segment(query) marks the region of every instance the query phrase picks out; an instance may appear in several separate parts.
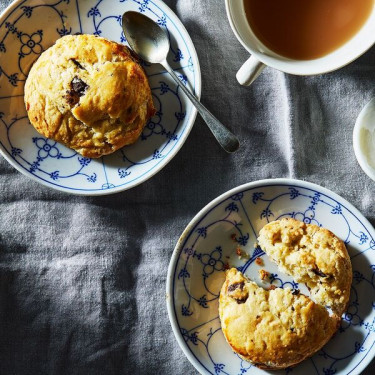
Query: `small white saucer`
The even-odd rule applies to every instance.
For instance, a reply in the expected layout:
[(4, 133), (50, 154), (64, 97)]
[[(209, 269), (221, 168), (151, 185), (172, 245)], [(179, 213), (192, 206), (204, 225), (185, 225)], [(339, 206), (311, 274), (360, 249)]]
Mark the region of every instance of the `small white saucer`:
[[(353, 137), (353, 144), (356, 157), (362, 169), (371, 179), (375, 181), (375, 97), (365, 106), (358, 117), (354, 128)], [(371, 147), (373, 150), (373, 156), (370, 155)]]

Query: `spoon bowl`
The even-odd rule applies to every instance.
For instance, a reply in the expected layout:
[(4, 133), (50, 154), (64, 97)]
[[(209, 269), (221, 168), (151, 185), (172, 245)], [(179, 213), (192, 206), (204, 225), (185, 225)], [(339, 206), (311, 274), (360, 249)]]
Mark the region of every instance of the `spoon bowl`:
[(170, 47), (169, 39), (166, 36), (165, 32), (153, 21), (149, 18), (137, 12), (130, 11), (123, 14), (122, 19), (122, 23), (125, 36), (132, 50), (138, 54), (142, 59), (151, 63), (162, 63), (167, 57)]

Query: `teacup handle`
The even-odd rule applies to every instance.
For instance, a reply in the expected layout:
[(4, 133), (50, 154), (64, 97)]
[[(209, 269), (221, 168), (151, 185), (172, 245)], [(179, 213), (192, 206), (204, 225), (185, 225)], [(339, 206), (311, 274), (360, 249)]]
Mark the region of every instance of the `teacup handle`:
[(266, 66), (256, 58), (252, 55), (242, 66), (239, 70), (236, 75), (236, 77), (239, 83), (244, 86), (250, 86), (254, 81), (261, 73)]

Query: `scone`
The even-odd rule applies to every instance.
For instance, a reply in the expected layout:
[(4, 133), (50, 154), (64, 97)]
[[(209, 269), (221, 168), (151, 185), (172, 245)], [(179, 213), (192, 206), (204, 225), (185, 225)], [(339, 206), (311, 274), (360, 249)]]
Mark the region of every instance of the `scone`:
[(310, 291), (312, 299), (316, 302), (331, 308), (333, 312), (340, 317), (346, 309), (349, 301), (352, 278), (352, 271), (351, 262), (345, 244), (330, 231), (312, 224), (306, 224), (297, 220), (285, 218), (281, 220), (272, 222), (264, 226), (260, 231), (258, 242), (260, 246), (282, 271), (292, 276), (295, 281), (306, 284)]
[(244, 359), (261, 368), (275, 370), (289, 367), (295, 365), (316, 352), (330, 339), (337, 329), (340, 320), (334, 315), (330, 316), (325, 307), (315, 303), (309, 298), (301, 294), (297, 294), (290, 289), (282, 289), (266, 290), (260, 287), (255, 283), (246, 279), (242, 273), (233, 268), (227, 271), (226, 278), (221, 290), (219, 304), (219, 312), (223, 334), (232, 348), (236, 352)]
[(25, 103), (30, 122), (40, 134), (64, 144), (86, 157), (95, 158), (111, 153), (126, 145), (134, 143), (139, 137), (147, 121), (155, 112), (150, 87), (145, 73), (135, 57), (126, 46), (92, 35), (69, 35), (63, 37), (43, 53), (32, 67), (25, 84)]

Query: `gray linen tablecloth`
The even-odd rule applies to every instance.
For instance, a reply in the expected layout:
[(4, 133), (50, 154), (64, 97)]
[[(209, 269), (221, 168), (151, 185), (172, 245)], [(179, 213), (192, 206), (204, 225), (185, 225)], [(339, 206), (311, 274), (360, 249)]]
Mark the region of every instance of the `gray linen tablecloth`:
[[(228, 155), (220, 149), (202, 120), (198, 119), (186, 143), (173, 161), (152, 179), (133, 189), (113, 196), (94, 198), (68, 195), (48, 189), (22, 175), (0, 157), (0, 374), (192, 374), (197, 373), (182, 353), (173, 335), (167, 315), (165, 300), (165, 286), (168, 263), (178, 237), (196, 212), (220, 194), (240, 184), (264, 178), (290, 177), (308, 180), (333, 190), (354, 204), (375, 225), (374, 201), (375, 185), (361, 170), (356, 161), (352, 147), (352, 132), (356, 117), (361, 109), (375, 94), (375, 47), (347, 68), (326, 75), (306, 78), (286, 75), (268, 68), (250, 88), (239, 87), (234, 74), (249, 55), (237, 41), (228, 24), (223, 0), (167, 0), (167, 4), (177, 13), (189, 32), (196, 47), (201, 64), (203, 81), (202, 101), (241, 139), (242, 147), (235, 155)], [(375, 374), (374, 361), (363, 374)], [(11, 2), (1, 0), (0, 11)]]

